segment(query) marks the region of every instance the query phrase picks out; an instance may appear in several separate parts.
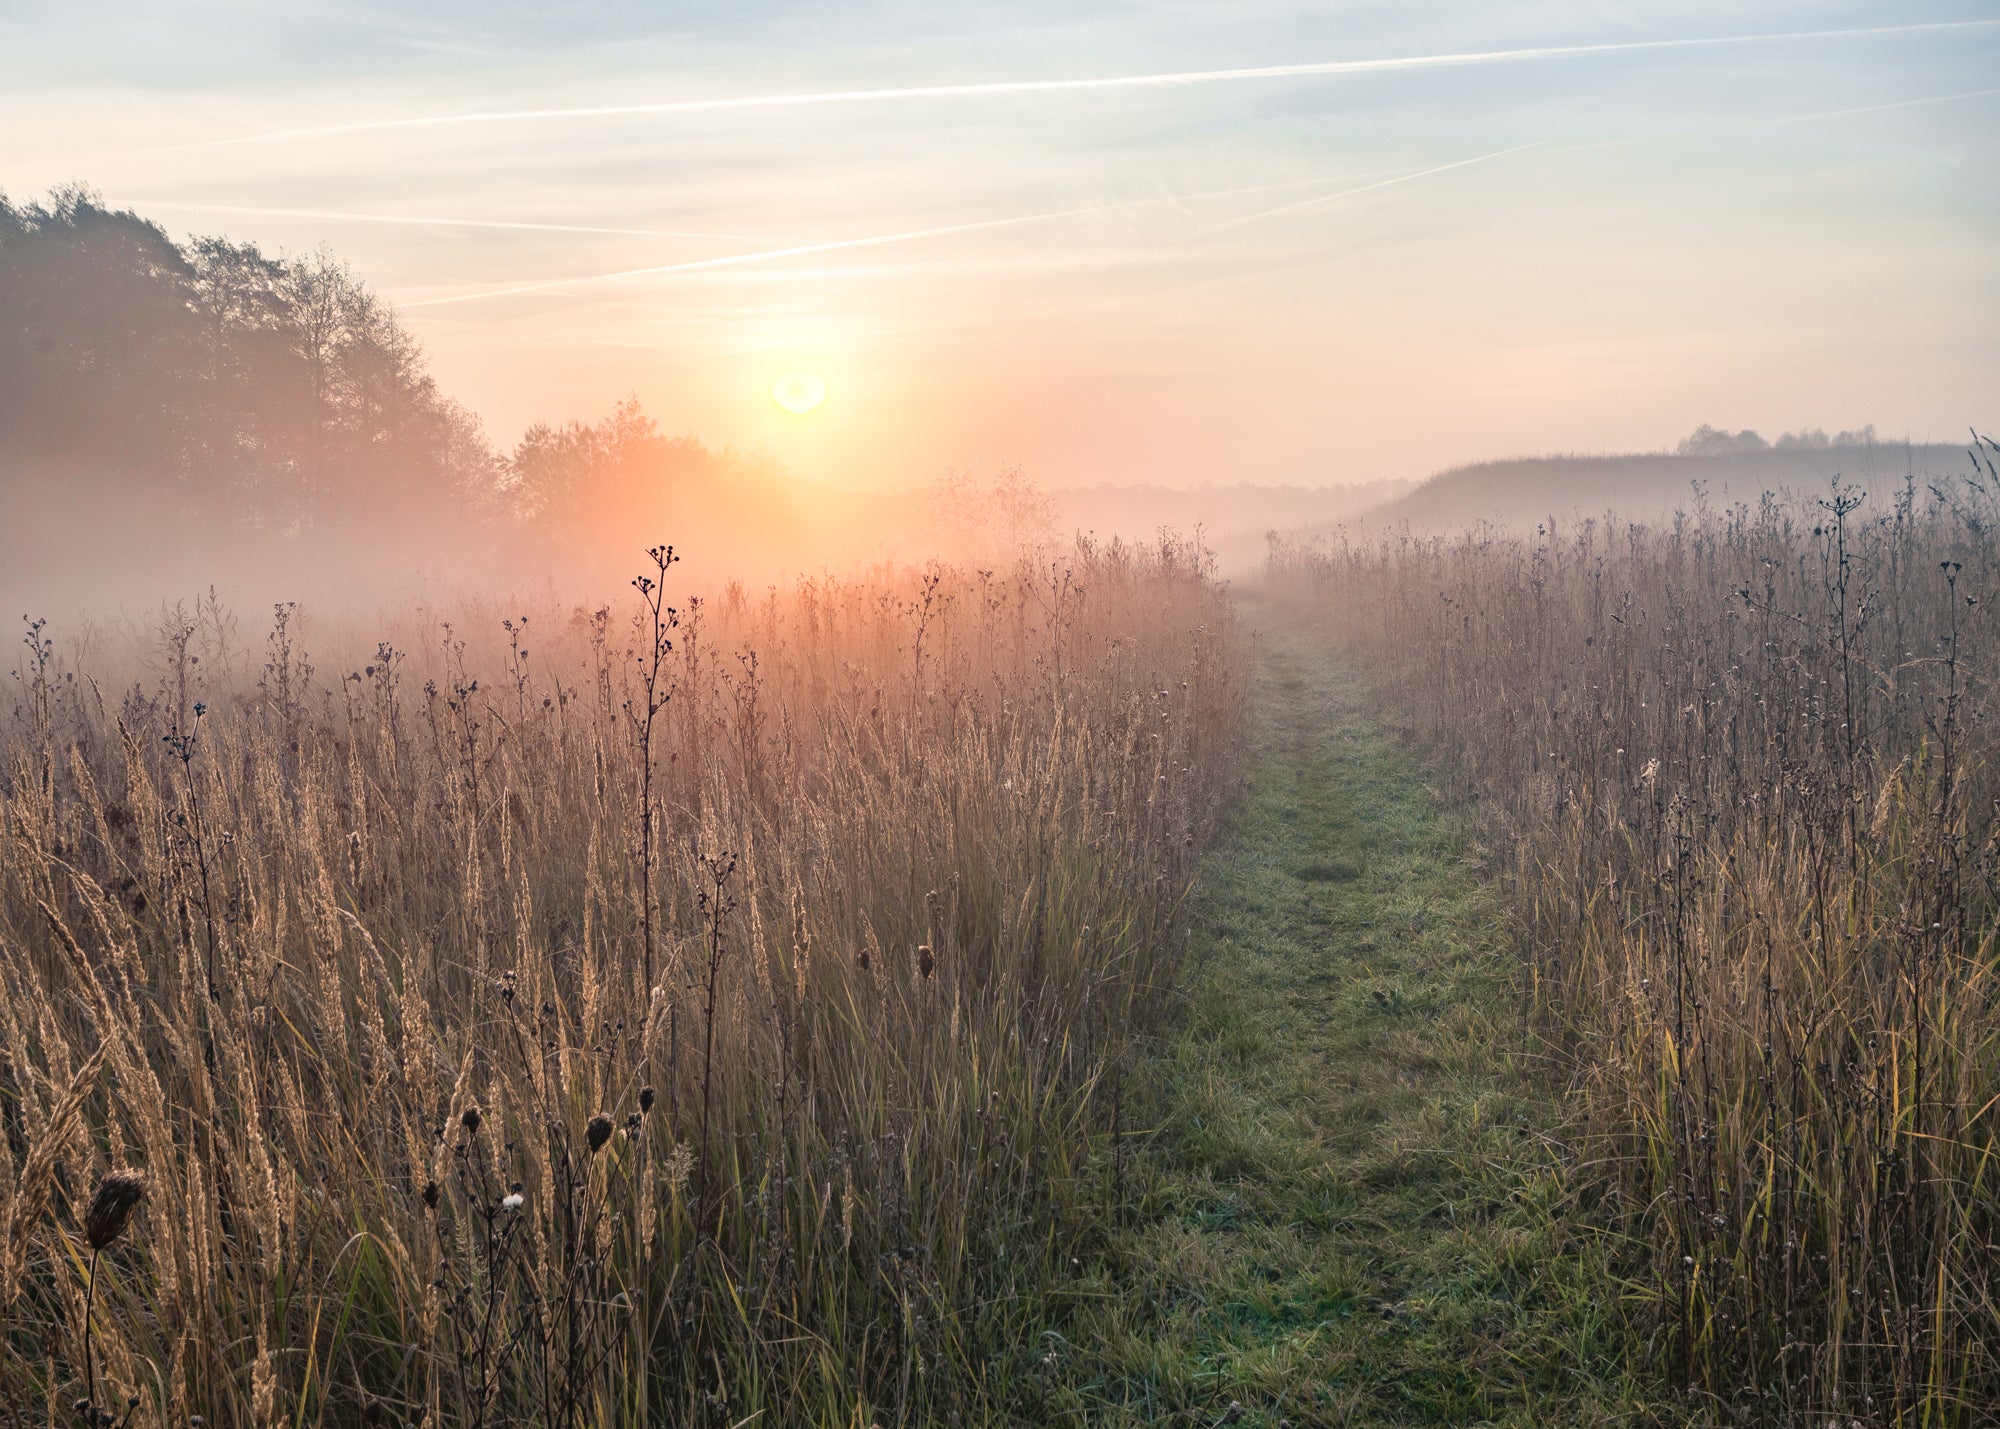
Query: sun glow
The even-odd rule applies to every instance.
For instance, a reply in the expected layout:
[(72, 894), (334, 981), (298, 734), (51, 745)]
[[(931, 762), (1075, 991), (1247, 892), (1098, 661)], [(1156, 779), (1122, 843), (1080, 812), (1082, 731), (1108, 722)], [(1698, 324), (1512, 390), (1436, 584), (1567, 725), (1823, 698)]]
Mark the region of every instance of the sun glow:
[(796, 416), (806, 415), (821, 405), (826, 398), (826, 385), (819, 377), (804, 373), (789, 373), (779, 378), (771, 388), (771, 397), (784, 410)]

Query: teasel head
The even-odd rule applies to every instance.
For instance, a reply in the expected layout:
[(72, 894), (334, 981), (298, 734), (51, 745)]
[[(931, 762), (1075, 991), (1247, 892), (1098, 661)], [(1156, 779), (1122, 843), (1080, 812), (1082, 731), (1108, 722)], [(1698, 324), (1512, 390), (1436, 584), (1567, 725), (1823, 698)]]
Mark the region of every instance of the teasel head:
[(615, 1124), (607, 1113), (599, 1113), (590, 1119), (586, 1127), (586, 1137), (590, 1151), (594, 1154), (602, 1149), (612, 1136)]
[(108, 1173), (100, 1180), (87, 1209), (84, 1220), (86, 1240), (92, 1251), (101, 1251), (115, 1242), (125, 1231), (134, 1212), (145, 1196), (147, 1183), (143, 1172), (129, 1169), (117, 1169)]

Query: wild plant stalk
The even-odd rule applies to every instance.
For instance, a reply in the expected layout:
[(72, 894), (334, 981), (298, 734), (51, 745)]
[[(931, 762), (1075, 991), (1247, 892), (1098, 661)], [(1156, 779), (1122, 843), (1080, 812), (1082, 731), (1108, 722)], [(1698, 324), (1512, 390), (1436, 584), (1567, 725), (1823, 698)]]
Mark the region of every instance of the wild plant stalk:
[(636, 714), (626, 707), (635, 725), (639, 751), (641, 856), (640, 861), (640, 909), (645, 996), (654, 988), (655, 946), (654, 847), (657, 819), (654, 791), (653, 739), (656, 720), (671, 699), (672, 691), (663, 678), (664, 663), (674, 650), (670, 632), (679, 625), (677, 611), (664, 605), (665, 574), (677, 559), (671, 546), (659, 545), (647, 550), (655, 571), (633, 578), (632, 585), (640, 594), (648, 623), (647, 642), (639, 656), (642, 702)]
[(1904, 492), (1879, 514), (1838, 484), (1826, 497), (1692, 512), (1655, 527), (1594, 520), (1518, 536), (1488, 531), (1276, 546), (1269, 571), (1276, 592), (1316, 609), (1508, 847), (1533, 1020), (1572, 1070), (1580, 1113), (1573, 1176), (1580, 1197), (1651, 1253), (1632, 1281), (1651, 1286), (1634, 1338), (1664, 1337), (1686, 1392), (1748, 1422), (1975, 1423), (2000, 1396), (2000, 1181), (1990, 1170), (2000, 1157), (2000, 804), (2000, 631), (1989, 612), (2000, 577), (2000, 476), (1982, 439), (1967, 479)]
[(199, 744), (200, 725), (207, 707), (198, 701), (193, 707), (194, 723), (183, 731), (177, 724), (162, 738), (172, 757), (180, 766), (182, 793), (188, 812), (179, 822), (189, 829), (188, 839), (194, 850), (201, 901), (205, 939), (202, 966), (209, 999), (213, 1002), (220, 996), (216, 973), (218, 941), (210, 883), (207, 833), (203, 818), (200, 792), (193, 774), (193, 760)]
[(54, 713), (50, 673), (55, 659), (54, 641), (45, 634), (47, 619), (30, 619), (24, 615), (25, 631), (21, 640), (28, 653), (27, 664), (15, 672), (28, 703), (29, 735), (38, 763), (39, 784), (45, 798), (53, 795), (53, 752), (51, 746)]
[[(95, 1343), (95, 1311), (100, 1255), (123, 1235), (148, 1186), (142, 1173), (120, 1169), (106, 1174), (99, 1182), (83, 1217), (86, 1244), (89, 1250), (86, 1291), (81, 1328), (84, 1352), (83, 1365), (85, 1395), (77, 1406), (90, 1429), (110, 1421), (111, 1415), (98, 1406), (98, 1378), (93, 1358)], [(136, 1399), (127, 1411), (127, 1420), (136, 1404)]]
[[(917, 666), (908, 607), (922, 600), (924, 573), (894, 570), (703, 602), (701, 648), (674, 638), (661, 547), (629, 636), (602, 606), (386, 611), (347, 623), (280, 608), (262, 662), (202, 650), (200, 741), (175, 752), (177, 678), (151, 649), (76, 654), (47, 642), (46, 719), (24, 698), (0, 740), (0, 1104), (19, 1110), (0, 1142), (0, 1226), (30, 1224), (17, 1277), (0, 1236), (10, 1335), (0, 1336), (0, 1418), (46, 1406), (80, 1367), (30, 1353), (76, 1315), (33, 1189), (125, 1159), (147, 1168), (159, 1227), (96, 1292), (92, 1372), (115, 1363), (160, 1423), (350, 1422), (369, 1414), (431, 1424), (701, 1422), (1006, 1418), (1031, 1398), (1032, 1373), (986, 1356), (1041, 1334), (1106, 1183), (1116, 1059), (1167, 999), (1190, 872), (1227, 781), (1241, 697), (1233, 622), (1201, 552), (1171, 542), (1072, 551), (1059, 621), (1037, 604), (1038, 568), (939, 569), (923, 640), (921, 725), (898, 694)], [(61, 1123), (48, 1090), (75, 1085), (75, 1110)], [(538, 632), (526, 674), (521, 612)]]
[(692, 1297), (701, 1253), (719, 1239), (721, 1227), (714, 1225), (721, 1189), (722, 1160), (712, 1138), (715, 1085), (715, 1055), (717, 1010), (724, 956), (726, 924), (737, 906), (727, 890), (736, 868), (736, 857), (725, 852), (700, 859), (704, 884), (696, 893), (696, 905), (703, 922), (703, 959), (699, 989), (703, 1002), (703, 1027), (699, 1117), (693, 1155), (697, 1178), (692, 1211), (693, 1229), (687, 1240), (675, 1286), (690, 1298), (679, 1304), (679, 1334), (688, 1352), (697, 1349)]
[(704, 1213), (701, 1223), (705, 1226), (705, 1214), (715, 1175), (716, 1158), (711, 1133), (714, 1099), (716, 1015), (725, 944), (724, 929), (736, 906), (727, 889), (736, 867), (736, 857), (725, 852), (703, 860), (708, 883), (696, 895), (705, 923), (706, 958), (703, 973), (703, 1053), (701, 1079), (701, 1112), (697, 1154), (702, 1174), (700, 1204)]

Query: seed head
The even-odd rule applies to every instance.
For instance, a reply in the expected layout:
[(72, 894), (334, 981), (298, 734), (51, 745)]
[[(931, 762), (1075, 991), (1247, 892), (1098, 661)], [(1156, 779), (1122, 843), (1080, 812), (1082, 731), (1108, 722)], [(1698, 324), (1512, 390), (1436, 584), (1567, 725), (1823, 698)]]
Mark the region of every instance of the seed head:
[(503, 1211), (510, 1213), (518, 1213), (524, 1206), (524, 1196), (518, 1192), (513, 1192), (504, 1197), (500, 1204)]
[(586, 1133), (589, 1149), (593, 1154), (602, 1149), (612, 1136), (614, 1127), (611, 1117), (604, 1113), (599, 1113), (591, 1118), (587, 1124)]
[(468, 1106), (461, 1116), (461, 1124), (468, 1135), (475, 1135), (479, 1130), (482, 1120), (482, 1114), (476, 1106)]
[(639, 1109), (643, 1113), (649, 1113), (655, 1101), (655, 1090), (649, 1085), (641, 1088), (638, 1098)]
[(85, 1213), (85, 1230), (87, 1242), (93, 1251), (100, 1251), (111, 1245), (123, 1234), (134, 1212), (146, 1194), (147, 1184), (143, 1171), (119, 1169), (110, 1172), (100, 1181)]

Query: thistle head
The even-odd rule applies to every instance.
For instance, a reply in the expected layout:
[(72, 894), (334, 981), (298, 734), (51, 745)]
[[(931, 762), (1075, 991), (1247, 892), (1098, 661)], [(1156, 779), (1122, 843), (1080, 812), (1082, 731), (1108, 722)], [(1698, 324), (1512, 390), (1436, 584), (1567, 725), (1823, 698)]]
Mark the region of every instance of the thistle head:
[(586, 1127), (586, 1137), (590, 1151), (594, 1154), (602, 1149), (612, 1136), (614, 1127), (611, 1117), (604, 1113), (599, 1113), (590, 1119)]
[(108, 1173), (100, 1180), (86, 1211), (84, 1221), (86, 1240), (92, 1251), (100, 1251), (110, 1246), (122, 1235), (146, 1192), (147, 1182), (143, 1172), (130, 1169), (117, 1169)]

